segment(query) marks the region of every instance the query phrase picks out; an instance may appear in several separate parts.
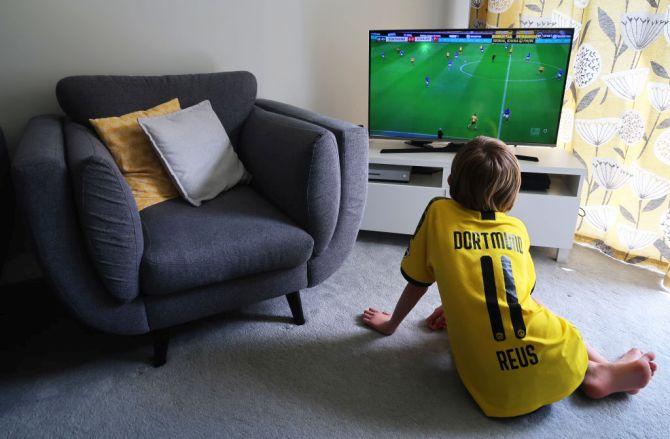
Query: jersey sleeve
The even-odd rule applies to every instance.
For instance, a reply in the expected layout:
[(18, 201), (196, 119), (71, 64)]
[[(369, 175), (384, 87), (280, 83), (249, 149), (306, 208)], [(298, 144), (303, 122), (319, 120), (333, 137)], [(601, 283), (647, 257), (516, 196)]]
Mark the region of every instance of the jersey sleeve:
[(422, 287), (427, 287), (434, 283), (434, 276), (433, 271), (428, 259), (428, 245), (430, 233), (430, 223), (429, 219), (432, 201), (424, 212), (406, 251), (401, 264), (401, 273), (408, 283)]

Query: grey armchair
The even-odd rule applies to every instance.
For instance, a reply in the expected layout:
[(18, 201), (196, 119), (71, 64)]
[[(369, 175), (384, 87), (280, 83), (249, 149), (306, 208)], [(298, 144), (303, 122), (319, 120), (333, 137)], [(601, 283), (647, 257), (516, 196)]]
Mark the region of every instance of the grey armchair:
[[(322, 283), (340, 266), (352, 248), (358, 232), (366, 196), (368, 137), (364, 128), (281, 103), (256, 98), (256, 79), (248, 72), (142, 77), (120, 76), (82, 76), (65, 78), (57, 84), (56, 95), (66, 116), (36, 116), (28, 124), (13, 161), (12, 172), (18, 203), (32, 234), (36, 252), (46, 277), (59, 297), (84, 323), (106, 332), (118, 334), (154, 333), (154, 363), (157, 367), (166, 361), (169, 327), (273, 297), (286, 295), (296, 324), (304, 323), (299, 290)], [(208, 98), (227, 131), (241, 160), (253, 176), (251, 184), (238, 186), (195, 209), (181, 199), (167, 200), (142, 210), (138, 215), (142, 232), (137, 244), (141, 257), (136, 270), (114, 285), (137, 285), (128, 288), (120, 298), (111, 293), (96, 264), (99, 254), (92, 253), (87, 244), (76, 197), (87, 182), (71, 180), (81, 154), (96, 154), (99, 161), (113, 171), (103, 147), (88, 126), (88, 119), (122, 114), (152, 107), (175, 97), (179, 98), (183, 109)], [(122, 246), (126, 237), (114, 237)]]
[(1, 274), (9, 248), (10, 241), (13, 229), (14, 221), (14, 195), (11, 186), (11, 182), (9, 176), (9, 156), (4, 137), (3, 131), (0, 127), (0, 205), (2, 205), (2, 213), (0, 213), (0, 274)]

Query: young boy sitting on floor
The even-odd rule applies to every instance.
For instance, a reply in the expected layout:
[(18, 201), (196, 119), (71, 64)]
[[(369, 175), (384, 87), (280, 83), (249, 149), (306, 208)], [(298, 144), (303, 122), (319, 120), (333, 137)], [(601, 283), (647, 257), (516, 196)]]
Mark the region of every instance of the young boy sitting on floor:
[(430, 329), (448, 328), (450, 345), (457, 370), (465, 386), (487, 416), (508, 417), (526, 414), (568, 396), (580, 386), (588, 397), (601, 398), (616, 392), (636, 393), (648, 384), (656, 368), (654, 353), (631, 349), (615, 362), (610, 362), (584, 343), (578, 330), (564, 319), (554, 314), (532, 297), (536, 279), (533, 262), (529, 252), (530, 242), (524, 223), (506, 214), (512, 207), (519, 191), (521, 176), (517, 159), (506, 145), (497, 139), (480, 136), (471, 141), (457, 153), (453, 161), (449, 181), (451, 199), (437, 198), (430, 202), (421, 219), (401, 264), (401, 272), (408, 282), (392, 314), (369, 308), (363, 312), (363, 323), (386, 335), (391, 335), (432, 283), (437, 282), (443, 306), (437, 308), (427, 320)]

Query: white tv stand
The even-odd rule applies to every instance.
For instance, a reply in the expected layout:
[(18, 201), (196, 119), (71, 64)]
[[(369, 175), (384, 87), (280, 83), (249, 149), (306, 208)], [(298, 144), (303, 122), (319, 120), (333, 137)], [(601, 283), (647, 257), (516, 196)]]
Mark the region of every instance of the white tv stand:
[[(550, 177), (551, 187), (544, 191), (521, 191), (510, 214), (519, 218), (526, 224), (533, 246), (557, 248), (556, 258), (560, 263), (566, 260), (573, 243), (574, 232), (579, 208), (581, 190), (587, 169), (571, 154), (559, 148), (516, 146), (518, 154), (538, 157), (538, 162), (520, 161), (521, 171), (525, 173), (543, 173)], [(449, 188), (447, 180), (455, 153), (412, 153), (380, 154), (381, 149), (408, 148), (402, 141), (370, 139), (369, 163), (428, 168), (429, 174), (412, 172), (409, 183), (368, 181), (368, 196), (361, 230), (408, 234), (413, 234), (417, 224), (427, 204), (433, 197), (449, 197)]]

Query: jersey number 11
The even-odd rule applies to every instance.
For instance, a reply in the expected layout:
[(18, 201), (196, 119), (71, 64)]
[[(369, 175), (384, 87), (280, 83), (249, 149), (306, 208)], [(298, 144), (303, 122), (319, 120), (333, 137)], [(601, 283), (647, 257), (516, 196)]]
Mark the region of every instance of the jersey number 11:
[[(499, 305), (494, 273), (493, 260), (490, 256), (482, 256), (480, 259), (482, 272), (484, 291), (488, 313), (491, 325), (493, 336), (496, 341), (504, 341), (506, 337)], [(523, 320), (522, 309), (518, 301), (515, 283), (512, 270), (511, 261), (507, 256), (501, 256), (501, 263), (504, 279), (506, 294), (506, 300), (509, 307), (513, 330), (516, 338), (521, 339), (525, 337), (526, 333), (526, 328)]]

